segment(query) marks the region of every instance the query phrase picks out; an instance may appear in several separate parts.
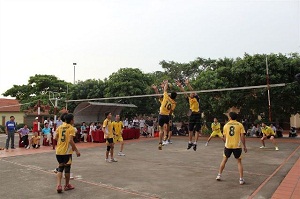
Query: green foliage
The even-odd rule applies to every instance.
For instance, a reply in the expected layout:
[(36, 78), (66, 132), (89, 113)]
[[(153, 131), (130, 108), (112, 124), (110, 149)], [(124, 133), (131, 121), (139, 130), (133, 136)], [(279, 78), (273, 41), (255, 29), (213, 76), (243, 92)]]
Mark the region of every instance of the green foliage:
[(0, 133), (5, 133), (5, 126), (1, 125), (0, 126)]

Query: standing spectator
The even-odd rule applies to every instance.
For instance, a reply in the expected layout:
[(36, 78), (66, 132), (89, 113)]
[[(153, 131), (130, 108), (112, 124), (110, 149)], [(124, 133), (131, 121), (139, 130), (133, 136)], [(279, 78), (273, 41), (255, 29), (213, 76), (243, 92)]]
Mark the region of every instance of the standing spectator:
[(154, 137), (154, 123), (152, 118), (148, 116), (146, 121), (145, 122), (145, 123), (147, 127), (147, 131), (150, 136), (150, 137)]
[(135, 118), (134, 116), (133, 122), (132, 120), (133, 124), (134, 129), (135, 128), (139, 128), (139, 121), (136, 116)]
[(142, 116), (139, 122), (140, 132), (143, 132), (143, 130), (145, 126), (145, 121), (143, 117)]
[(33, 133), (37, 132), (38, 134), (39, 130), (38, 125), (39, 125), (38, 123), (38, 119), (40, 118), (36, 117), (34, 122), (33, 123)]
[(56, 122), (56, 128), (58, 128), (61, 124), (62, 126), (63, 122), (59, 116)]
[(49, 143), (50, 146), (52, 144), (51, 139), (51, 128), (50, 128), (48, 123), (47, 122), (43, 124), (45, 125), (44, 128), (42, 130), (42, 135), (44, 136), (41, 136), (46, 138), (46, 142), (50, 142)]
[(129, 121), (128, 118), (126, 118), (123, 123), (124, 123), (124, 129), (127, 129), (129, 125)]
[(8, 151), (9, 143), (10, 139), (11, 141), (11, 149), (15, 149), (14, 144), (14, 134), (16, 130), (15, 118), (14, 116), (10, 116), (10, 121), (7, 121), (6, 124), (6, 151)]
[(84, 139), (84, 142), (87, 142), (87, 130), (86, 123), (84, 122), (82, 122), (81, 129), (81, 133)]
[(50, 132), (53, 132), (54, 128), (54, 120), (52, 119), (50, 119), (49, 124)]
[(25, 148), (29, 145), (28, 141), (28, 137), (29, 131), (28, 126), (25, 124), (23, 128), (19, 129), (18, 132), (21, 138), (21, 143), (23, 143)]
[(92, 130), (93, 131), (97, 130), (96, 129), (95, 123), (93, 121), (90, 125), (89, 134), (91, 137), (91, 141), (93, 142)]
[(277, 131), (276, 127), (272, 124), (270, 126), (274, 132), (275, 134), (276, 135), (277, 135)]

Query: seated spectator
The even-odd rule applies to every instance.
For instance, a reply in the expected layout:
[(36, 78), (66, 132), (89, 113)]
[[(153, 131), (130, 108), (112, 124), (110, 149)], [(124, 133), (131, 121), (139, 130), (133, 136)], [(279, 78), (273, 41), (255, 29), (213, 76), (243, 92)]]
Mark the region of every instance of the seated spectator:
[(278, 138), (284, 137), (283, 136), (283, 130), (278, 124), (276, 128), (277, 128), (276, 134)]
[(251, 131), (250, 132), (250, 136), (253, 137), (255, 136), (253, 135), (257, 135), (256, 134), (257, 129), (254, 124), (252, 124)]
[(46, 138), (46, 141), (50, 143), (48, 144), (51, 145), (52, 144), (51, 139), (51, 128), (49, 127), (49, 123), (45, 123), (45, 125), (43, 129), (42, 128), (42, 132), (43, 138)]
[(90, 125), (89, 134), (91, 137), (91, 141), (93, 142), (92, 130), (93, 131), (97, 130), (96, 129), (95, 123), (93, 121)]
[(260, 124), (257, 124), (256, 133), (256, 137), (262, 137), (262, 133), (261, 129)]
[(29, 142), (29, 144), (26, 149), (30, 149), (30, 146), (32, 146), (32, 147), (37, 149), (40, 148), (40, 135), (39, 137), (37, 132), (34, 132), (34, 137), (33, 135)]
[(96, 126), (97, 131), (98, 130), (102, 130), (102, 125), (99, 121)]
[(29, 144), (28, 138), (29, 130), (27, 125), (25, 124), (23, 128), (22, 128), (17, 131), (19, 134), (21, 138), (21, 143), (24, 144), (25, 149)]
[(84, 142), (87, 142), (87, 132), (88, 134), (86, 124), (85, 122), (82, 122), (81, 131), (82, 137), (84, 138)]

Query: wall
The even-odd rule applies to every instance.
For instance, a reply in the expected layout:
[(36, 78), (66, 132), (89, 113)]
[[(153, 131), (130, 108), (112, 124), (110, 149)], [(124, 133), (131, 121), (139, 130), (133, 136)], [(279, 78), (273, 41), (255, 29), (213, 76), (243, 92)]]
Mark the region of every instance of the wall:
[[(0, 112), (1, 124), (2, 125), (6, 125), (5, 124), (7, 120), (8, 121), (10, 120), (10, 116), (14, 116), (15, 117), (15, 121), (17, 124), (24, 123), (24, 113), (22, 112)], [(3, 117), (4, 115), (5, 117), (5, 119), (4, 124), (3, 123), (2, 119)]]
[(300, 115), (298, 112), (296, 115), (292, 115), (290, 119), (290, 126), (293, 127), (300, 128)]

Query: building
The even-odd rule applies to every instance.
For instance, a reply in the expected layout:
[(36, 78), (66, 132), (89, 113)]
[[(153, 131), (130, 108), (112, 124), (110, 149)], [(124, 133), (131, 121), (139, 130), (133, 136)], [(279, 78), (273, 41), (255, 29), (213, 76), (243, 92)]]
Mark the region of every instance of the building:
[(21, 111), (21, 107), (18, 100), (12, 99), (0, 98), (0, 110), (1, 122), (0, 124), (4, 126), (7, 120), (8, 121), (10, 118), (10, 116), (14, 116), (15, 117), (15, 121), (17, 124), (22, 123), (24, 123), (24, 113), (25, 112)]

